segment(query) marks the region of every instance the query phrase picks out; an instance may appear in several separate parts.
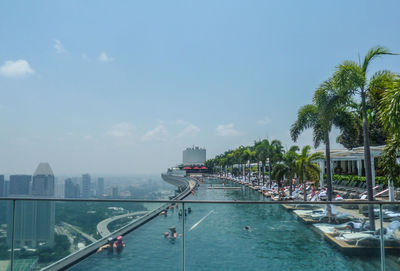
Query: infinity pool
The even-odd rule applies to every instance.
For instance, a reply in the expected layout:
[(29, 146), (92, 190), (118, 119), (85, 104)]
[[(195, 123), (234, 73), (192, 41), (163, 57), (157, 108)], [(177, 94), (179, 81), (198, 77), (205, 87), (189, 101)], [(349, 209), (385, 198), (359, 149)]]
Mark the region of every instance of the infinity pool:
[[(192, 211), (185, 219), (185, 242), (184, 246), (185, 262), (185, 270), (300, 270), (304, 271), (313, 270), (338, 270), (342, 271), (353, 270), (379, 270), (379, 258), (347, 257), (331, 246), (320, 236), (311, 230), (310, 227), (296, 220), (294, 216), (278, 205), (201, 204), (185, 204), (186, 209), (190, 207)], [(178, 215), (178, 209), (168, 211), (168, 216), (159, 216), (133, 232), (125, 236), (126, 247), (121, 255), (109, 255), (98, 253), (91, 256), (69, 269), (74, 271), (107, 270), (182, 270), (183, 239), (181, 235), (175, 240), (165, 239), (162, 234), (171, 226), (175, 226), (178, 233), (182, 234), (183, 220)], [(202, 184), (196, 195), (187, 198), (193, 200), (264, 200), (259, 194), (247, 188), (231, 189), (207, 189), (211, 181), (214, 186), (222, 183), (218, 180), (211, 180)], [(249, 226), (249, 230), (245, 230), (244, 226)]]

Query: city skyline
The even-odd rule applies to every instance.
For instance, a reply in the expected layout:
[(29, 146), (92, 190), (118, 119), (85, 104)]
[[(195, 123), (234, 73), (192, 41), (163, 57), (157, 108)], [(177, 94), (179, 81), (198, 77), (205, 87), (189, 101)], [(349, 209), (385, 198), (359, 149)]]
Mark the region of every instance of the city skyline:
[[(44, 10), (38, 2), (21, 5), (17, 2), (0, 3), (0, 33), (3, 38), (0, 47), (0, 122), (3, 128), (0, 137), (0, 172), (5, 174), (28, 173), (41, 161), (48, 161), (59, 174), (81, 174), (85, 172), (96, 174), (158, 174), (181, 161), (181, 151), (191, 145), (205, 146), (208, 158), (239, 145), (248, 145), (261, 138), (279, 139), (287, 149), (293, 144), (289, 134), (290, 125), (295, 121), (298, 108), (310, 102), (315, 89), (331, 75), (336, 65), (347, 59), (356, 60), (374, 46), (382, 45), (400, 54), (400, 37), (396, 35), (400, 19), (396, 12), (400, 7), (399, 1), (386, 1), (387, 5), (369, 1), (322, 3), (318, 1), (277, 3), (256, 0), (250, 4), (244, 1), (188, 3), (116, 3), (109, 5), (103, 1), (54, 3), (42, 1), (47, 4)], [(377, 59), (370, 69), (371, 73), (383, 68), (400, 72), (399, 56)], [(311, 130), (299, 137), (298, 145), (312, 144)], [(334, 142), (332, 148), (341, 147)], [(332, 133), (332, 143), (337, 133)]]

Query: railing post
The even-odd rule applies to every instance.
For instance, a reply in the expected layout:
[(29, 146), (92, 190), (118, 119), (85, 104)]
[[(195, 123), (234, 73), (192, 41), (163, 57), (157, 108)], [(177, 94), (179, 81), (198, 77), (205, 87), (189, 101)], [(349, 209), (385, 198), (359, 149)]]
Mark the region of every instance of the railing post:
[(382, 204), (379, 204), (379, 208), (380, 226), (380, 247), (381, 265), (381, 271), (385, 271), (385, 251), (384, 236), (383, 219)]
[(182, 202), (182, 271), (186, 270), (185, 269), (185, 209), (184, 202)]
[(15, 232), (14, 234), (15, 228), (15, 203), (16, 205), (15, 199), (13, 199), (12, 216), (12, 228), (11, 226), (12, 231), (11, 244), (11, 261), (10, 270), (13, 271), (14, 255), (14, 246)]

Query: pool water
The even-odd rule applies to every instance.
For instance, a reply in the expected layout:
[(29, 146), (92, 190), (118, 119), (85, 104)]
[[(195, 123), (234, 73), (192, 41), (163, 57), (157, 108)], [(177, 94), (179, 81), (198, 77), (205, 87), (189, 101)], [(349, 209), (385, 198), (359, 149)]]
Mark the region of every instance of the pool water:
[[(107, 270), (182, 270), (183, 237), (179, 236), (176, 240), (164, 239), (163, 234), (172, 226), (176, 227), (178, 234), (182, 234), (183, 222), (185, 233), (184, 249), (185, 259), (185, 270), (311, 270), (338, 270), (342, 271), (353, 270), (379, 270), (380, 264), (379, 257), (348, 257), (343, 255), (329, 244), (308, 226), (300, 222), (291, 214), (279, 205), (199, 204), (187, 204), (183, 207), (193, 209), (184, 219), (179, 217), (176, 209), (169, 211), (167, 216), (160, 216), (124, 237), (126, 246), (121, 255), (110, 255), (98, 253), (91, 256), (69, 269), (74, 271)], [(244, 187), (237, 189), (207, 189), (211, 181), (214, 186), (222, 184), (219, 180), (209, 180), (201, 185), (197, 193), (187, 199), (194, 200), (264, 200), (260, 194)], [(245, 230), (244, 226), (249, 226), (249, 230)]]

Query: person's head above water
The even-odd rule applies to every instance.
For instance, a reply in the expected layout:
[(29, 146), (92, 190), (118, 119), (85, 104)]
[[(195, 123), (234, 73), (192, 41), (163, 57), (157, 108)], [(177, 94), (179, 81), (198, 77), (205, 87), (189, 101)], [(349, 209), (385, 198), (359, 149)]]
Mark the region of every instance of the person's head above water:
[(251, 227), (246, 225), (244, 228), (245, 230), (249, 230), (250, 228)]
[(123, 239), (123, 237), (122, 236), (118, 236), (117, 238), (118, 239), (116, 240), (121, 242)]
[(176, 231), (176, 230), (175, 226), (173, 226), (169, 228), (172, 233), (175, 233)]
[(113, 238), (109, 237), (111, 238), (108, 238), (108, 242), (109, 244), (113, 242)]

